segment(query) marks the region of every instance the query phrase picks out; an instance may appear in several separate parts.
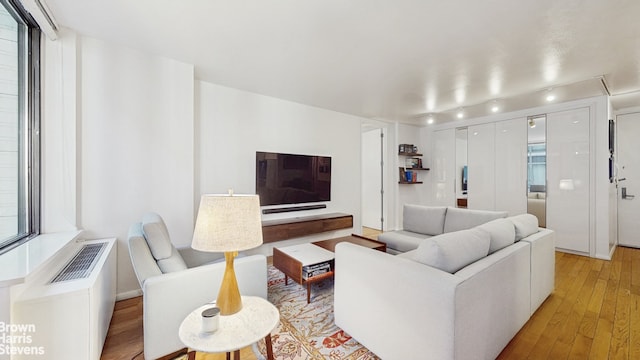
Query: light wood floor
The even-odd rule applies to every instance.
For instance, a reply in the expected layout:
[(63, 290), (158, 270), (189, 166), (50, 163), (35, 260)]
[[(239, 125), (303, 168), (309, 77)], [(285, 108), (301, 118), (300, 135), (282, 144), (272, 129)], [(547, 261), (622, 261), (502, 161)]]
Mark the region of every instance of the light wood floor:
[[(498, 359), (640, 359), (640, 250), (620, 247), (615, 251), (613, 261), (607, 261), (556, 252), (556, 289), (503, 351)], [(142, 306), (141, 297), (117, 302), (101, 359), (142, 359)], [(256, 359), (250, 348), (244, 348), (241, 355), (242, 359)], [(222, 355), (198, 355), (197, 359), (223, 359)]]
[(498, 359), (640, 359), (640, 250), (618, 247), (611, 262), (556, 252), (556, 289), (503, 351)]

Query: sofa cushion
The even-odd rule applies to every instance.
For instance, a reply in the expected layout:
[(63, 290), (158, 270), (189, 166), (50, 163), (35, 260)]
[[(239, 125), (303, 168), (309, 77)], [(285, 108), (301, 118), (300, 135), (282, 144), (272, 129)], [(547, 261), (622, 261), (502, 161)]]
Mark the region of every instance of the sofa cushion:
[(538, 218), (531, 214), (522, 214), (514, 216), (507, 218), (514, 224), (516, 235), (516, 242), (534, 233), (538, 232)]
[(480, 229), (470, 229), (439, 235), (426, 240), (418, 247), (413, 257), (415, 261), (431, 266), (450, 273), (454, 273), (468, 265), (488, 255), (490, 244), (490, 236), (488, 232)]
[(481, 225), (477, 226), (477, 228), (488, 232), (490, 236), (490, 243), (489, 254), (501, 249), (514, 243), (516, 236), (514, 224), (509, 220), (500, 218), (500, 219), (493, 220)]
[(444, 224), (445, 220), (445, 216), (447, 209), (446, 207), (439, 207), (405, 204), (403, 210), (403, 230), (429, 235), (438, 235), (443, 233)]
[(142, 223), (142, 228), (144, 236), (153, 256), (157, 261), (171, 257), (173, 252), (174, 247), (171, 243), (168, 231), (162, 218), (156, 213), (148, 213), (143, 216)]
[(387, 232), (383, 233), (378, 236), (378, 240), (387, 243), (387, 249), (391, 249), (400, 252), (404, 252), (416, 249), (423, 241), (432, 236), (405, 231), (399, 230), (401, 231), (395, 231)]
[(475, 210), (464, 209), (449, 207), (447, 210), (444, 226), (444, 231), (445, 233), (468, 229), (469, 229), (492, 220), (500, 218), (504, 218), (507, 216), (507, 212), (501, 211)]

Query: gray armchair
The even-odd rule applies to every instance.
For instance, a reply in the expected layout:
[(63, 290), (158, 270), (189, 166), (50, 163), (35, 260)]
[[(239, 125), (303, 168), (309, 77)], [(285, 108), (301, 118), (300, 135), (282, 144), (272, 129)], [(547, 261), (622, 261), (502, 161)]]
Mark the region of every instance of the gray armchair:
[[(182, 321), (191, 311), (204, 304), (215, 300), (221, 283), (225, 265), (223, 254), (198, 252), (190, 248), (176, 249), (171, 242), (164, 220), (157, 213), (148, 213), (143, 217), (142, 221), (131, 226), (128, 236), (129, 251), (134, 270), (143, 292), (144, 355), (146, 359), (155, 359), (185, 348), (178, 336), (178, 329)], [(266, 257), (262, 255), (253, 255), (235, 259), (234, 265), (241, 295), (267, 297), (267, 272)]]

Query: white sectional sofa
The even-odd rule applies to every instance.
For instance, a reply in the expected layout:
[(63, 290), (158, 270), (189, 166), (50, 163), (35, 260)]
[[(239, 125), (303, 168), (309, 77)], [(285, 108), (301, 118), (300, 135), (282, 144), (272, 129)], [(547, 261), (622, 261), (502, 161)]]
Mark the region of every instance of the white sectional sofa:
[(425, 239), (445, 233), (471, 228), (495, 219), (507, 217), (507, 212), (499, 211), (471, 210), (440, 206), (426, 206), (407, 204), (403, 208), (403, 230), (391, 231), (379, 235), (378, 240), (387, 243), (387, 252), (394, 254), (402, 253), (416, 249), (421, 242)]
[(385, 360), (417, 358), (424, 359), (494, 359), (553, 290), (555, 270), (554, 231), (537, 227), (537, 220), (533, 215), (525, 214), (505, 219), (500, 218), (466, 230), (447, 232), (421, 241), (417, 248), (399, 255), (383, 253), (348, 243), (337, 244), (335, 255), (336, 266), (334, 312), (336, 324), (351, 336)]

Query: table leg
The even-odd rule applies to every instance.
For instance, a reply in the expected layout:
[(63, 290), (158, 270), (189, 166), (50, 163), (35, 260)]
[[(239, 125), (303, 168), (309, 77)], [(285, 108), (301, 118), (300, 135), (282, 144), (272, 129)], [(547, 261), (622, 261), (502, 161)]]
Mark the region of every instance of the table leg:
[(190, 360), (195, 360), (196, 352), (195, 350), (188, 352), (187, 355), (188, 356), (187, 359)]
[(288, 285), (288, 277), (285, 273), (285, 285)]
[(226, 352), (226, 360), (231, 360), (231, 354), (230, 352)]
[(240, 350), (236, 350), (235, 352), (234, 350), (234, 360), (238, 360), (242, 359), (240, 357)]
[(309, 281), (307, 284), (307, 304), (311, 303), (310, 302), (310, 298), (311, 284)]
[(273, 354), (272, 343), (271, 335), (269, 333), (265, 338), (265, 342), (267, 354), (267, 360), (274, 360)]

